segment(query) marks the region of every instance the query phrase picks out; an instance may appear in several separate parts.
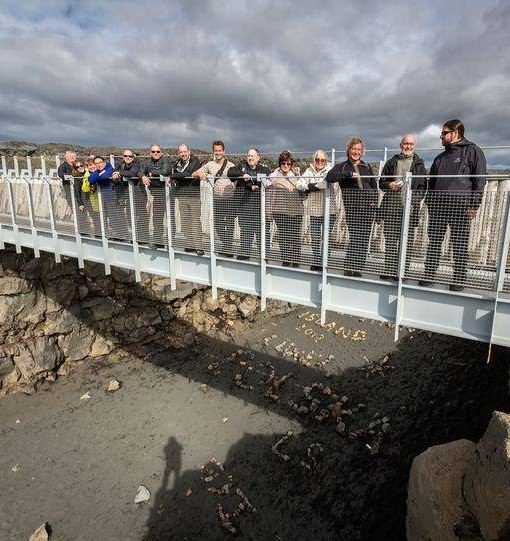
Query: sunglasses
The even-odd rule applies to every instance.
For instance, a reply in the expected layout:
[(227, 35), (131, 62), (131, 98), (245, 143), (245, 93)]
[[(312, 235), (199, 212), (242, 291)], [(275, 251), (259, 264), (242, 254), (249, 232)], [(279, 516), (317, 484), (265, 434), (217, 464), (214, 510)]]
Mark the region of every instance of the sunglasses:
[(293, 163), (288, 161), (284, 161), (279, 164), (281, 165), (287, 165), (291, 166), (292, 164)]
[(440, 135), (442, 136), (446, 136), (447, 134), (452, 133), (457, 130), (445, 130), (441, 131)]
[(161, 154), (161, 150), (151, 150), (150, 152), (154, 154)]
[(126, 158), (132, 158), (135, 156), (131, 155), (128, 155), (124, 154), (123, 157)]
[(315, 158), (315, 161), (318, 162), (324, 163), (328, 160), (321, 158)]

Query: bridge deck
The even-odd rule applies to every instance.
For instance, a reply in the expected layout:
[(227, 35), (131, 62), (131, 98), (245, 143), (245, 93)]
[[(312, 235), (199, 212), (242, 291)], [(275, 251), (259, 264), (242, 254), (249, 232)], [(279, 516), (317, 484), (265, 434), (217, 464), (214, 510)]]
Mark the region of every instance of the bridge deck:
[[(173, 288), (178, 279), (212, 286), (213, 297), (219, 288), (260, 296), (263, 310), (267, 299), (276, 299), (319, 308), (324, 322), (328, 310), (394, 323), (396, 340), (401, 325), (510, 346), (510, 272), (508, 249), (510, 235), (509, 202), (508, 191), (484, 193), (477, 219), (470, 223), (470, 240), (465, 287), (462, 291), (451, 291), (449, 286), (457, 284), (451, 256), (442, 252), (434, 287), (421, 287), (417, 282), (424, 277), (427, 225), (411, 228), (410, 221), (414, 203), (411, 188), (407, 192), (400, 214), (386, 219), (384, 235), (390, 235), (392, 227), (397, 229), (402, 249), (394, 253), (392, 280), (378, 277), (388, 273), (389, 246), (382, 250), (373, 247), (378, 221), (371, 216), (368, 229), (362, 222), (365, 210), (360, 213), (359, 224), (368, 234), (365, 248), (354, 253), (351, 263), (361, 268), (361, 277), (349, 275), (349, 240), (345, 241), (345, 228), (354, 238), (352, 221), (342, 230), (345, 213), (331, 189), (326, 191), (322, 222), (331, 226), (322, 229), (319, 257), (312, 237), (294, 253), (287, 248), (296, 240), (291, 238), (292, 223), (298, 223), (301, 228), (311, 218), (304, 213), (298, 221), (278, 222), (277, 199), (270, 199), (266, 190), (249, 206), (233, 199), (229, 202), (231, 218), (237, 230), (229, 250), (225, 250), (225, 239), (215, 234), (217, 197), (210, 186), (200, 193), (193, 191), (203, 227), (197, 242), (191, 238), (189, 225), (184, 218), (184, 197), (193, 195), (174, 191), (167, 186), (154, 194), (165, 217), (159, 232), (153, 223), (143, 223), (144, 219), (155, 220), (157, 201), (153, 201), (152, 217), (131, 184), (125, 188), (125, 204), (99, 197), (99, 207), (79, 214), (75, 200), (65, 195), (61, 185), (59, 196), (48, 181), (24, 179), (18, 183), (5, 179), (0, 182), (0, 250), (7, 243), (33, 249), (36, 258), (41, 250), (55, 254), (57, 261), (63, 256), (77, 258), (81, 267), (84, 261), (103, 263), (107, 274), (113, 266), (134, 270), (137, 280), (143, 272), (170, 277)], [(248, 246), (239, 235), (240, 225), (252, 234)], [(198, 241), (205, 254), (189, 253), (190, 243), (196, 250)], [(303, 240), (311, 232), (297, 229), (297, 236)], [(62, 212), (63, 202), (72, 206), (72, 212)], [(237, 258), (222, 256), (225, 251), (237, 254)], [(158, 232), (157, 247), (149, 241)], [(240, 204), (252, 223), (242, 217)]]

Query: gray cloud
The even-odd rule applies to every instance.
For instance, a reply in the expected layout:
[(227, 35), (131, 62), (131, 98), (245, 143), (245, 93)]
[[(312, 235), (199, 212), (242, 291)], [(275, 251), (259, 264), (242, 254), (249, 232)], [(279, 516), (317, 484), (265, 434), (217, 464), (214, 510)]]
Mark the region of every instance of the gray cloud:
[(79, 143), (147, 145), (156, 140), (172, 147), (185, 140), (195, 147), (208, 147), (211, 140), (220, 136), (234, 152), (255, 144), (266, 151), (343, 147), (346, 138), (355, 133), (364, 137), (369, 147), (395, 146), (402, 132), (420, 133), (422, 145), (438, 145), (438, 128), (443, 120), (457, 116), (465, 120), (470, 138), (482, 144), (509, 144), (507, 137), (510, 62), (508, 58), (510, 8), (504, 0), (438, 2), (397, 1), (389, 5), (372, 0), (361, 4), (352, 0), (340, 3), (328, 0), (314, 5), (304, 1), (228, 1), (220, 6), (212, 1), (151, 2), (147, 7), (135, 2), (57, 1), (28, 3), (21, 14), (16, 3), (5, 1), (0, 8), (0, 46), (5, 50), (0, 91), (1, 139), (55, 140)]

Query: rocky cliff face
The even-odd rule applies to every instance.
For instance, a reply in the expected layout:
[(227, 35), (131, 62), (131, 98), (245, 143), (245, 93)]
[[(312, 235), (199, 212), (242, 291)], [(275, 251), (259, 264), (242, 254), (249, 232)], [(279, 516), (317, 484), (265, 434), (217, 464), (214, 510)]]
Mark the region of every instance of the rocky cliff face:
[[(213, 300), (205, 287), (181, 282), (175, 291), (171, 291), (169, 278), (144, 274), (142, 284), (135, 283), (133, 272), (112, 268), (112, 276), (105, 276), (101, 264), (89, 264), (81, 271), (74, 260), (67, 260), (57, 265), (49, 254), (34, 260), (30, 254), (17, 254), (13, 251), (2, 251), (0, 256), (0, 396), (12, 391), (34, 392), (37, 382), (69, 373), (74, 363), (90, 358), (112, 355), (120, 355), (149, 340), (160, 341), (175, 348), (181, 348), (193, 342), (196, 333), (207, 333), (227, 340), (241, 324), (254, 316), (258, 308), (258, 300), (253, 297), (231, 293), (220, 293), (218, 300)], [(272, 310), (291, 310), (285, 303), (272, 303)]]

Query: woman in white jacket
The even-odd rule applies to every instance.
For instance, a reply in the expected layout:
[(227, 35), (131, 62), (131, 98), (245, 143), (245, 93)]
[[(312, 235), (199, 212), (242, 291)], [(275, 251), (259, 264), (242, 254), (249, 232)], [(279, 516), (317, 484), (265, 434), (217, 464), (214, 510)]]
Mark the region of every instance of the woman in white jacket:
[[(324, 225), (324, 213), (325, 191), (327, 185), (324, 179), (331, 166), (328, 162), (325, 150), (317, 150), (314, 154), (313, 161), (301, 177), (297, 180), (297, 189), (309, 192), (305, 203), (306, 209), (310, 222), (311, 246), (313, 255), (313, 264), (311, 270), (322, 271), (322, 233)], [(334, 184), (332, 189), (330, 210), (329, 227), (330, 235), (338, 209), (338, 184)]]

